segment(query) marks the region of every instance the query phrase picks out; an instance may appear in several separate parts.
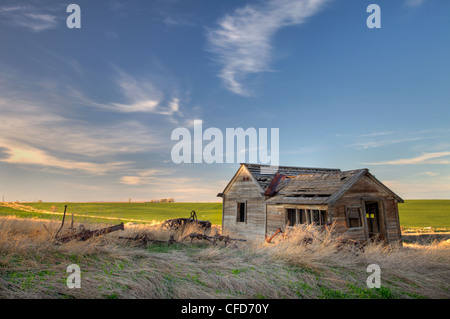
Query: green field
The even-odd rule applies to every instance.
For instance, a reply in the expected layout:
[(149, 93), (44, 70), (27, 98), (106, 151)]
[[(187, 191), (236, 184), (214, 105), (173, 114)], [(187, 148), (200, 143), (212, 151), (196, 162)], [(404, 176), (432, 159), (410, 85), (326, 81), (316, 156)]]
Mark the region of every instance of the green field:
[[(67, 212), (68, 216), (71, 214), (82, 215), (76, 217), (76, 221), (81, 222), (85, 221), (96, 222), (104, 222), (113, 223), (133, 221), (151, 222), (154, 221), (162, 221), (173, 218), (189, 217), (192, 210), (196, 211), (198, 219), (203, 220), (208, 220), (215, 224), (221, 224), (222, 216), (221, 218), (222, 203), (52, 203), (21, 203), (25, 205), (38, 209), (52, 211), (52, 206), (56, 206), (58, 214), (64, 212), (64, 206), (68, 205)], [(20, 211), (5, 207), (0, 207), (0, 215), (15, 215), (18, 217), (34, 217), (48, 219), (56, 219), (61, 220), (61, 215), (50, 215), (39, 213)], [(109, 220), (107, 218), (117, 218), (117, 222)], [(87, 216), (95, 216), (95, 218)]]
[[(105, 222), (110, 223), (134, 221), (150, 222), (154, 220), (161, 221), (172, 218), (189, 217), (192, 210), (196, 211), (198, 219), (211, 221), (214, 224), (221, 225), (221, 219), (222, 203), (22, 203), (34, 208), (52, 211), (52, 206), (56, 206), (58, 213), (63, 213), (65, 205), (68, 205), (67, 213), (81, 215), (76, 217), (76, 222)], [(399, 204), (400, 222), (404, 228), (409, 228), (426, 227), (450, 229), (450, 200), (407, 200), (404, 204)], [(50, 215), (32, 212), (26, 212), (0, 206), (0, 215), (15, 215), (19, 217), (29, 218), (30, 217), (61, 220), (61, 215)], [(112, 220), (109, 218), (117, 218), (117, 220)]]
[(400, 224), (405, 228), (427, 227), (438, 228), (443, 228), (450, 229), (450, 200), (405, 200), (405, 203), (399, 204)]

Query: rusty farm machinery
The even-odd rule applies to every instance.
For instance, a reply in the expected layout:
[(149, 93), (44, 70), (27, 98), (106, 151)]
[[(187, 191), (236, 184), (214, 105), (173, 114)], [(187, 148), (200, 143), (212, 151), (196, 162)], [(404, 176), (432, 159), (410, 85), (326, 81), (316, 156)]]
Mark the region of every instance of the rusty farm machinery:
[[(218, 242), (223, 242), (225, 246), (229, 243), (239, 241), (247, 241), (244, 239), (237, 239), (217, 233), (213, 236), (209, 236), (204, 233), (193, 232), (180, 239), (179, 241), (175, 240), (175, 235), (171, 234), (169, 240), (163, 240), (152, 238), (147, 234), (141, 235), (139, 234), (133, 237), (126, 237), (120, 236), (119, 239), (138, 242), (141, 245), (145, 246), (151, 243), (157, 243), (171, 245), (182, 242), (189, 237), (191, 244), (194, 239), (200, 240), (204, 240), (215, 245)], [(73, 241), (85, 241), (94, 237), (102, 236), (120, 230), (125, 230), (124, 223), (95, 230), (88, 230), (81, 224), (76, 230), (73, 226), (73, 214), (70, 228), (70, 233), (64, 236), (58, 236), (64, 225), (66, 217), (67, 206), (66, 204), (61, 225), (54, 238), (55, 241), (59, 243), (67, 243)], [(195, 211), (192, 211), (189, 218), (179, 218), (166, 220), (162, 225), (164, 229), (178, 233), (182, 233), (186, 226), (191, 225), (195, 226), (194, 229), (202, 230), (205, 232), (211, 229), (211, 222), (209, 221), (198, 220), (197, 216)]]
[(198, 220), (196, 212), (193, 209), (189, 218), (179, 218), (166, 220), (162, 225), (164, 227), (171, 230), (177, 230), (182, 229), (187, 226), (190, 225), (194, 225), (204, 229), (210, 229), (211, 227), (211, 222), (209, 221)]

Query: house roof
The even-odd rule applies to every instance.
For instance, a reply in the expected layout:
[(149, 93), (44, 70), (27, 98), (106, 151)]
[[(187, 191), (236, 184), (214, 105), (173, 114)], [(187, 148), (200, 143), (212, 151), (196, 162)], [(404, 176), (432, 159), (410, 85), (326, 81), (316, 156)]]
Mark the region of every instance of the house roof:
[(377, 186), (395, 198), (400, 202), (404, 202), (401, 198), (374, 177), (367, 169), (363, 169), (344, 171), (338, 169), (320, 168), (288, 167), (282, 166), (272, 170), (270, 166), (264, 165), (243, 163), (235, 176), (225, 188), (224, 193), (232, 183), (238, 174), (242, 169), (246, 169), (251, 175), (253, 180), (260, 189), (262, 195), (266, 195), (266, 203), (293, 204), (332, 204), (336, 201), (357, 181), (362, 177), (367, 176)]
[(312, 204), (328, 204), (334, 202), (362, 176), (369, 172), (367, 169), (359, 169), (361, 170), (341, 171), (336, 171), (323, 173), (301, 174), (283, 180), (276, 188), (273, 193), (275, 195), (265, 201), (272, 203)]
[(296, 176), (300, 174), (316, 173), (335, 172), (340, 172), (340, 169), (320, 168), (292, 167), (281, 166), (275, 169), (268, 165), (252, 164), (243, 163), (240, 165), (244, 165), (254, 178), (262, 189), (265, 191), (270, 184), (277, 173), (287, 176)]

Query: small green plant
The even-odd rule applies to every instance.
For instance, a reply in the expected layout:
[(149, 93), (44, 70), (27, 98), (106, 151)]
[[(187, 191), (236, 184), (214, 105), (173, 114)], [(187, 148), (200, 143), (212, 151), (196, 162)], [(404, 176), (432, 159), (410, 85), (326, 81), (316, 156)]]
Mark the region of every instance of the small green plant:
[(389, 288), (381, 286), (380, 288), (374, 288), (374, 289), (382, 298), (387, 299), (395, 299), (395, 297), (393, 293)]
[(187, 274), (186, 277), (190, 279), (192, 281), (196, 283), (206, 287), (206, 284), (199, 279), (200, 275), (199, 274), (193, 275)]
[(348, 295), (338, 290), (336, 290), (329, 288), (325, 286), (320, 286), (320, 290), (322, 294), (319, 297), (323, 299), (341, 299), (348, 298)]
[(233, 275), (237, 275), (244, 271), (245, 271), (245, 267), (244, 269), (232, 269), (232, 273)]

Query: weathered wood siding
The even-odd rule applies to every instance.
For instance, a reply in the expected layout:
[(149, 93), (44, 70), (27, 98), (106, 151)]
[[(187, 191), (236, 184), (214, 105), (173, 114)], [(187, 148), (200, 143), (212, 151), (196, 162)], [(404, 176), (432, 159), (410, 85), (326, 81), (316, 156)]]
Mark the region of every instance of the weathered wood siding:
[(398, 208), (398, 204), (396, 200), (392, 199), (387, 199), (385, 202), (386, 221), (387, 233), (388, 239), (390, 243), (401, 242), (401, 232), (399, 219)]
[(267, 235), (269, 236), (277, 230), (277, 228), (282, 228), (280, 229), (284, 230), (286, 226), (285, 215), (285, 206), (283, 205), (267, 205)]
[[(397, 203), (390, 195), (381, 189), (367, 177), (365, 176), (358, 181), (336, 202), (330, 208), (333, 223), (335, 223), (335, 229), (347, 234), (354, 239), (364, 241), (368, 239), (368, 233), (367, 222), (365, 212), (365, 206), (364, 201), (373, 199), (380, 202), (379, 208), (380, 212), (380, 226), (382, 235), (386, 236), (386, 239), (391, 243), (401, 240), (401, 235), (398, 216)], [(347, 221), (346, 210), (350, 207), (360, 207), (362, 211), (362, 216), (363, 226), (360, 228), (348, 228)]]
[(354, 198), (352, 199), (347, 199), (346, 201), (340, 200), (331, 207), (330, 209), (332, 216), (332, 220), (335, 225), (334, 228), (337, 232), (345, 233), (351, 238), (358, 241), (366, 241), (368, 238), (367, 230), (366, 228), (363, 211), (362, 210), (363, 223), (361, 228), (348, 228), (346, 214), (346, 209), (349, 207), (360, 207), (362, 211), (361, 203), (359, 199)]
[[(235, 181), (224, 195), (223, 202), (223, 232), (240, 238), (253, 239), (264, 239), (265, 231), (265, 205), (263, 201), (264, 200), (257, 185), (253, 182), (249, 173), (243, 168), (238, 174)], [(245, 223), (237, 222), (237, 202), (247, 202), (247, 216)]]

